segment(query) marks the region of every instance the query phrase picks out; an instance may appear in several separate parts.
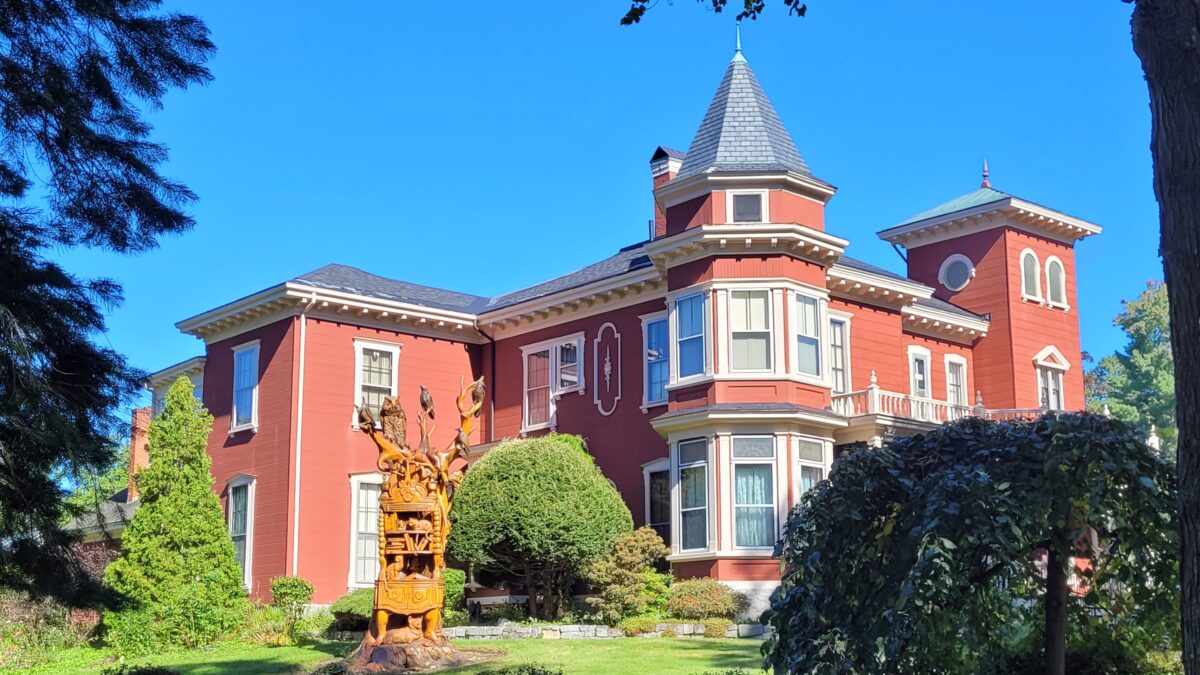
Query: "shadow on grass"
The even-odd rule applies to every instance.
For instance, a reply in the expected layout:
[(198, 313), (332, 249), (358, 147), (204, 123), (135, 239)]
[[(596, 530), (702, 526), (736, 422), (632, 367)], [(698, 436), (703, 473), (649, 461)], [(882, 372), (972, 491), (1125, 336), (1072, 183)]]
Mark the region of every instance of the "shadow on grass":
[[(707, 658), (702, 662), (702, 667), (712, 670), (733, 669), (740, 669), (755, 673), (762, 671), (759, 661), (761, 654), (759, 649), (763, 643), (757, 640), (724, 638), (718, 639), (680, 639), (676, 638), (672, 644), (680, 651), (704, 651)], [(750, 655), (754, 660), (755, 665), (750, 667), (746, 666), (747, 654), (746, 647), (748, 643), (754, 645), (754, 650)]]

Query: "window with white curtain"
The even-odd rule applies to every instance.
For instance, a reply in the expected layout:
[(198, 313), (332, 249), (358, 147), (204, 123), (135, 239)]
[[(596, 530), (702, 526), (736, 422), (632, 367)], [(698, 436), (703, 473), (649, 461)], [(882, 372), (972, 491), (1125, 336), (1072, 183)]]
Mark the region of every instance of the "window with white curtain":
[(825, 475), (824, 452), (824, 443), (820, 441), (802, 439), (798, 440), (798, 457), (799, 469), (798, 476), (799, 484), (798, 497), (807, 492), (823, 480)]
[(1040, 286), (1039, 262), (1037, 256), (1032, 250), (1027, 249), (1022, 252), (1020, 259), (1022, 274), (1022, 292), (1023, 296), (1040, 301), (1042, 297)]
[(774, 482), (775, 459), (774, 438), (770, 436), (733, 436), (732, 443), (734, 495), (734, 546), (740, 548), (762, 548), (773, 547), (776, 539), (776, 508)]
[(1065, 276), (1064, 268), (1061, 261), (1052, 257), (1047, 262), (1047, 297), (1049, 304), (1066, 307)]
[(680, 542), (679, 547), (681, 551), (704, 549), (708, 548), (708, 487), (707, 482), (708, 454), (706, 438), (681, 442), (677, 446), (679, 469), (679, 502)]
[(644, 402), (647, 404), (665, 402), (667, 398), (666, 386), (669, 380), (669, 341), (667, 319), (648, 320), (644, 323), (645, 369), (645, 381)]
[(770, 292), (766, 290), (730, 290), (731, 364), (730, 368), (734, 371), (769, 371), (772, 367), (772, 343), (770, 297)]
[(1063, 385), (1062, 371), (1054, 368), (1039, 366), (1037, 370), (1040, 403), (1041, 407), (1053, 410), (1064, 410)]
[(848, 322), (842, 319), (830, 319), (830, 372), (832, 379), (832, 394), (844, 394), (850, 390), (849, 367)]
[(352, 582), (358, 585), (370, 585), (376, 581), (379, 571), (379, 552), (378, 529), (380, 485), (366, 482), (356, 482), (355, 486), (356, 490), (353, 520), (353, 543)]
[(257, 415), (257, 395), (259, 374), (258, 369), (259, 345), (257, 341), (234, 349), (234, 390), (231, 431), (256, 427), (258, 422)]
[(797, 352), (797, 367), (800, 373), (813, 376), (820, 377), (821, 373), (821, 357), (820, 304), (818, 299), (804, 295), (797, 294), (796, 298), (797, 318), (796, 336)]
[(676, 336), (678, 367), (678, 375), (680, 379), (704, 374), (706, 365), (705, 331), (705, 294), (701, 293), (677, 299), (675, 307), (676, 321)]

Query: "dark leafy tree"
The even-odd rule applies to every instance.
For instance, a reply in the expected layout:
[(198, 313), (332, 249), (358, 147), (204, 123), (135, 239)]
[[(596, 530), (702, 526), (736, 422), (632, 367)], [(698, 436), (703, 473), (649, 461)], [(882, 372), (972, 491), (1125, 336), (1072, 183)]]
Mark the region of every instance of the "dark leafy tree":
[(48, 247), (96, 246), (124, 254), (151, 249), (160, 235), (185, 231), (193, 222), (182, 209), (194, 196), (187, 188), (158, 174), (167, 150), (149, 139), (150, 128), (141, 116), (144, 109), (158, 107), (168, 89), (206, 82), (210, 76), (204, 65), (214, 49), (204, 24), (194, 17), (160, 12), (157, 0), (0, 0), (0, 584), (81, 602), (97, 589), (72, 582), (79, 576), (68, 554), (69, 537), (59, 529), (64, 491), (56, 477), (100, 470), (112, 463), (120, 421), (113, 413), (136, 393), (139, 376), (119, 354), (94, 342), (105, 326), (102, 311), (121, 302), (120, 286), (107, 279), (78, 279), (44, 257)]
[[(457, 560), (475, 565), (477, 570), (504, 574), (527, 584), (530, 616), (556, 617), (561, 595), (566, 594), (575, 575), (606, 552), (614, 537), (632, 531), (632, 517), (622, 498), (586, 452), (580, 439), (556, 435), (548, 437), (509, 441), (493, 449), (470, 467), (456, 495), (450, 514), (452, 525), (448, 552)], [(544, 598), (540, 608), (536, 601), (539, 594)]]
[[(984, 659), (1004, 653), (1020, 638), (1011, 628), (1027, 625), (1033, 606), (1042, 609), (1046, 672), (1062, 673), (1069, 626), (1103, 623), (1108, 633), (1146, 629), (1155, 641), (1176, 629), (1178, 542), (1175, 518), (1175, 479), (1170, 465), (1140, 440), (1140, 434), (1125, 423), (1095, 414), (1048, 414), (1035, 421), (991, 422), (970, 418), (915, 437), (894, 440), (882, 448), (856, 450), (837, 462), (829, 478), (808, 493), (789, 517), (784, 538), (777, 547), (787, 569), (766, 617), (777, 634), (764, 649), (768, 663), (788, 672), (819, 673), (879, 672), (898, 673), (979, 672)], [(1071, 566), (1077, 568), (1080, 594), (1070, 592)]]
[[(1174, 362), (1177, 430), (1176, 455), (1180, 510), (1183, 659), (1188, 675), (1200, 675), (1200, 348), (1200, 295), (1200, 209), (1200, 0), (1121, 0), (1134, 5), (1131, 23), (1133, 48), (1141, 62), (1149, 91), (1151, 120), (1150, 148), (1153, 160), (1153, 181), (1160, 214), (1160, 250), (1170, 302), (1171, 343), (1175, 357)], [(634, 0), (620, 22), (625, 25), (637, 23), (657, 0)], [(745, 0), (731, 4), (739, 9), (737, 17), (755, 19), (765, 10), (765, 0)], [(804, 16), (808, 6), (799, 0), (779, 0), (791, 15)], [(730, 4), (727, 0), (698, 0), (719, 12)]]

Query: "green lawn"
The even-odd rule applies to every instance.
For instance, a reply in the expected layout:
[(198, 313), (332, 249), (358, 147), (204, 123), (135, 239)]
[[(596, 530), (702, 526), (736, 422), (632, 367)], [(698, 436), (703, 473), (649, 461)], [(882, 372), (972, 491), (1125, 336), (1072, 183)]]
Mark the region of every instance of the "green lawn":
[[(487, 664), (443, 672), (465, 675), (496, 666), (529, 663), (560, 668), (568, 675), (653, 673), (695, 675), (732, 668), (742, 668), (752, 672), (758, 670), (760, 641), (753, 640), (711, 639), (652, 639), (628, 638), (607, 640), (502, 640), (498, 641), (456, 640), (455, 644), (463, 648), (503, 651), (505, 655)], [(356, 644), (323, 641), (301, 647), (270, 648), (227, 643), (204, 649), (166, 654), (135, 661), (136, 665), (160, 665), (170, 667), (185, 675), (268, 675), (306, 672), (325, 662), (348, 653)], [(61, 652), (54, 662), (19, 671), (36, 675), (96, 674), (113, 663), (100, 650), (80, 648)]]

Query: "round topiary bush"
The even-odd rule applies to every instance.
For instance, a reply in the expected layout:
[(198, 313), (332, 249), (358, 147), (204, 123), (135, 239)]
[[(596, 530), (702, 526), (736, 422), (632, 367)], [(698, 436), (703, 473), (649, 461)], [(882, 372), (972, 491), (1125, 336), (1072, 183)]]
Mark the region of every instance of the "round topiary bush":
[(475, 564), (478, 569), (502, 570), (515, 575), (531, 589), (530, 598), (540, 593), (546, 598), (541, 609), (530, 605), (531, 615), (547, 618), (557, 613), (559, 597), (568, 591), (569, 580), (578, 570), (604, 553), (615, 536), (632, 530), (632, 518), (622, 498), (585, 451), (581, 440), (571, 443), (560, 436), (509, 441), (498, 446), (472, 465), (457, 493), (451, 513), (450, 554), (457, 560)]
[(678, 618), (701, 620), (709, 618), (717, 618), (734, 619), (737, 614), (745, 609), (746, 603), (744, 596), (718, 581), (708, 578), (699, 578), (675, 582), (670, 586), (668, 606), (671, 615)]

